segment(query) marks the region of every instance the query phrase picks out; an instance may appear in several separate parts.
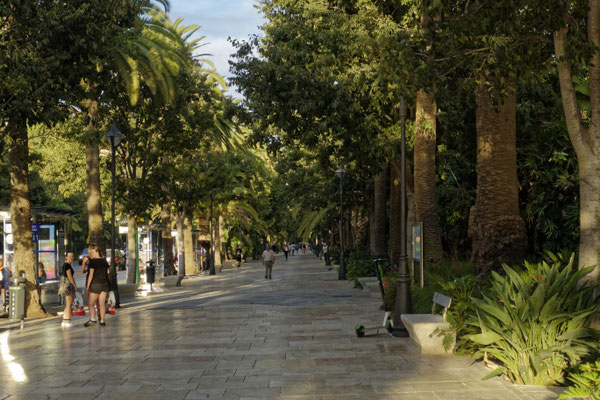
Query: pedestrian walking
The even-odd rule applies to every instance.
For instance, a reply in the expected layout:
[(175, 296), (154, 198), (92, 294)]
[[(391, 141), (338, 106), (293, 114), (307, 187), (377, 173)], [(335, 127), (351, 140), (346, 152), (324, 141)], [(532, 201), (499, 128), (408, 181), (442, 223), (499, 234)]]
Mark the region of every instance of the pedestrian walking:
[(271, 249), (270, 245), (268, 244), (267, 243), (265, 251), (263, 251), (262, 256), (262, 262), (265, 267), (265, 279), (272, 279), (271, 274), (272, 276), (272, 268), (275, 262), (275, 254)]
[(106, 301), (107, 294), (109, 290), (109, 267), (105, 258), (101, 256), (97, 245), (90, 245), (89, 248), (90, 259), (88, 264), (89, 274), (86, 285), (88, 293), (88, 307), (90, 315), (90, 319), (84, 324), (85, 328), (97, 324), (96, 315), (96, 311), (94, 305), (97, 301), (100, 324), (105, 327)]
[(323, 242), (322, 250), (326, 265), (330, 265), (329, 256), (329, 250), (328, 246), (326, 242)]
[(236, 249), (235, 254), (236, 252), (236, 259), (238, 264), (237, 265), (238, 268), (241, 267), (242, 255), (242, 251), (240, 247), (238, 246)]
[(284, 243), (283, 250), (285, 257), (285, 258), (287, 262), (288, 258), (289, 249), (286, 243), (285, 245)]
[(58, 295), (65, 297), (65, 308), (63, 314), (63, 319), (60, 327), (67, 328), (71, 327), (71, 312), (75, 294), (77, 291), (77, 287), (74, 278), (74, 271), (71, 265), (74, 259), (74, 253), (69, 251), (65, 255), (65, 262), (63, 266), (60, 286)]

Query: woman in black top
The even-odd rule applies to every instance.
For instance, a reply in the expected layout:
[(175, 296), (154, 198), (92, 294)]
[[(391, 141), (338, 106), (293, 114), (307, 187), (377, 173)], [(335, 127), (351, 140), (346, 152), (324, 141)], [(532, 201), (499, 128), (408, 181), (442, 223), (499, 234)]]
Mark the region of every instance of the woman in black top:
[(105, 326), (104, 320), (106, 312), (106, 308), (105, 304), (107, 295), (109, 288), (108, 278), (109, 268), (107, 261), (99, 255), (98, 247), (94, 245), (89, 245), (89, 252), (90, 257), (89, 264), (89, 273), (86, 285), (88, 293), (88, 307), (90, 315), (90, 319), (84, 324), (85, 328), (96, 324), (96, 312), (94, 305), (97, 301), (100, 317), (100, 325)]
[(74, 299), (74, 295), (77, 290), (77, 287), (75, 282), (73, 273), (74, 273), (73, 269), (71, 265), (74, 259), (74, 252), (67, 252), (65, 258), (65, 263), (63, 266), (63, 276), (67, 278), (70, 284), (66, 289), (64, 293), (65, 303), (65, 307), (63, 315), (63, 320), (61, 326), (67, 328), (71, 326), (71, 312), (72, 306)]

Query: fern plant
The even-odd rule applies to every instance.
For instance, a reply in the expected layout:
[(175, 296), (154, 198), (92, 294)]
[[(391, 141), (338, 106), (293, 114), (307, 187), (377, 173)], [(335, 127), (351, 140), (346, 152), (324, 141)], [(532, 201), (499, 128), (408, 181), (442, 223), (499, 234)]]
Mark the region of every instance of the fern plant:
[(574, 384), (569, 387), (569, 389), (559, 396), (558, 400), (576, 398), (582, 398), (590, 400), (600, 400), (600, 361), (596, 361), (595, 363), (586, 363), (581, 365), (576, 371), (569, 375), (569, 380)]
[(481, 333), (469, 336), (471, 340), (482, 346), (475, 354), (474, 358), (490, 357), (501, 365), (483, 379), (505, 373), (511, 381), (520, 384), (547, 385), (563, 384), (565, 371), (577, 364), (583, 357), (598, 351), (599, 332), (588, 327), (594, 313), (600, 311), (600, 301), (594, 298), (593, 291), (597, 285), (579, 287), (579, 282), (592, 268), (578, 269), (573, 268), (574, 255), (565, 263), (563, 258), (549, 253), (550, 265), (545, 262), (533, 264), (525, 262), (525, 270), (519, 271), (504, 265), (505, 277), (493, 272), (490, 291), (480, 299), (474, 298), (473, 303), (476, 309)]

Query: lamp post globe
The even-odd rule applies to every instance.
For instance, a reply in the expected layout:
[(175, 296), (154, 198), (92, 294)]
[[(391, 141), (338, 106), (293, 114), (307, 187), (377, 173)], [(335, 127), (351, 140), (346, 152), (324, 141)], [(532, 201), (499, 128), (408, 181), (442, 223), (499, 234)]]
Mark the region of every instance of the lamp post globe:
[(346, 171), (341, 163), (338, 168), (335, 172), (340, 179), (340, 190), (339, 188), (340, 196), (340, 224), (339, 228), (340, 236), (340, 248), (339, 265), (338, 280), (346, 280), (346, 273), (344, 255), (344, 224), (343, 201), (343, 178), (346, 172)]
[(112, 186), (111, 217), (112, 228), (111, 243), (111, 253), (110, 272), (111, 286), (113, 291), (114, 291), (116, 303), (116, 308), (120, 307), (120, 295), (119, 297), (116, 263), (115, 257), (116, 253), (115, 249), (116, 245), (115, 240), (116, 236), (115, 221), (115, 175), (116, 153), (116, 148), (120, 143), (124, 137), (124, 136), (119, 130), (115, 122), (113, 123), (111, 129), (105, 136), (111, 147), (111, 164)]

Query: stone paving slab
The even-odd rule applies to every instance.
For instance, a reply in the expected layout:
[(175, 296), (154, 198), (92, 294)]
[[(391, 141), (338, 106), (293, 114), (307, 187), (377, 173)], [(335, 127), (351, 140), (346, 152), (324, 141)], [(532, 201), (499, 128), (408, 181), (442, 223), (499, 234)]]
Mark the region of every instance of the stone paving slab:
[(262, 266), (251, 262), (238, 269), (229, 269), (215, 276), (202, 275), (186, 278), (182, 286), (129, 301), (113, 316), (107, 317), (107, 327), (83, 328), (84, 318), (74, 318), (72, 329), (60, 329), (60, 318), (26, 321), (24, 330), (13, 329), (15, 325), (0, 320), (0, 399), (207, 399), (286, 399), (305, 400), (375, 399), (440, 400), (467, 399), (519, 399), (536, 400), (557, 398), (561, 389), (512, 385), (499, 378), (481, 381), (488, 370), (464, 357), (426, 357), (419, 354), (410, 346), (407, 338), (395, 338), (385, 334), (357, 338), (354, 333), (355, 323), (376, 325), (381, 323), (380, 299), (372, 298), (368, 292), (353, 288), (351, 282), (338, 281), (335, 270), (328, 270), (318, 258), (308, 255), (290, 257), (288, 262), (278, 260), (273, 271), (273, 280), (264, 280)]

